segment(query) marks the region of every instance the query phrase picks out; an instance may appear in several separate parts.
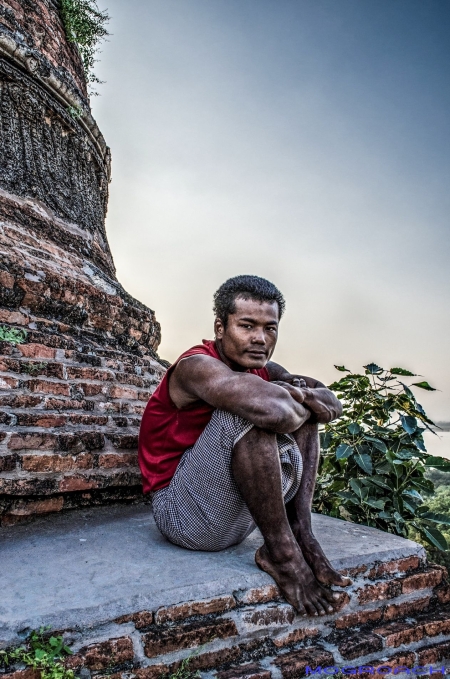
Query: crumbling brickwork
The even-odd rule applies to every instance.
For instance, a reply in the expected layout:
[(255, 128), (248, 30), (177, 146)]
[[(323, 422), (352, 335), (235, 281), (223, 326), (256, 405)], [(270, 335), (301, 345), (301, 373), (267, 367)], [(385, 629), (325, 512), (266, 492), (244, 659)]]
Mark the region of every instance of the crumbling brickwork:
[(153, 311), (128, 295), (117, 281), (105, 230), (110, 164), (109, 150), (91, 115), (80, 58), (76, 47), (66, 41), (57, 0), (0, 0), (0, 324), (6, 329), (22, 330), (23, 343), (0, 342), (0, 517), (7, 524), (31, 515), (84, 505), (139, 497), (141, 492), (136, 456), (139, 421), (145, 404), (165, 370), (156, 353), (160, 340), (160, 328)]

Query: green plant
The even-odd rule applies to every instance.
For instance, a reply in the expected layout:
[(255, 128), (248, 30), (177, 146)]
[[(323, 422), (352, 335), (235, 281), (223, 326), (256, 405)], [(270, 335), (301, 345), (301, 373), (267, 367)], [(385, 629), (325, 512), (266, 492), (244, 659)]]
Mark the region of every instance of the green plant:
[(39, 374), (42, 370), (46, 368), (48, 364), (44, 362), (37, 363), (33, 363), (29, 362), (31, 363), (23, 363), (21, 367), (22, 369), (21, 371), (28, 374), (33, 375), (33, 376)]
[(417, 401), (410, 387), (414, 386), (430, 391), (435, 391), (425, 380), (407, 386), (399, 377), (415, 377), (413, 373), (401, 368), (384, 369), (372, 363), (366, 366), (364, 374), (353, 374), (343, 366), (335, 366), (339, 371), (349, 373), (330, 386), (343, 402), (343, 417), (327, 425), (321, 435), (322, 455), (314, 503), (315, 511), (371, 526), (406, 537), (413, 530), (428, 544), (437, 549), (445, 551), (448, 547), (445, 536), (437, 526), (450, 526), (450, 516), (435, 511), (427, 499), (434, 492), (434, 483), (424, 475), (430, 467), (443, 472), (450, 471), (450, 461), (427, 455), (422, 433), (427, 429), (433, 432), (434, 423), (428, 418), (423, 408)]
[(74, 679), (74, 671), (66, 669), (60, 661), (67, 655), (73, 653), (64, 643), (62, 636), (48, 636), (46, 628), (42, 627), (38, 630), (32, 631), (27, 640), (26, 645), (20, 647), (8, 652), (4, 651), (0, 651), (0, 662), (3, 666), (7, 667), (15, 663), (21, 663), (41, 672), (41, 679)]
[(192, 659), (196, 654), (196, 652), (183, 660), (179, 668), (173, 673), (169, 675), (168, 679), (196, 679), (201, 676), (198, 670), (194, 671), (189, 668), (189, 664)]
[(77, 107), (69, 106), (67, 110), (70, 116), (75, 120), (76, 120), (82, 116), (83, 111), (81, 107)]
[(63, 23), (68, 41), (76, 44), (80, 53), (87, 82), (91, 84), (101, 82), (93, 72), (95, 60), (95, 55), (100, 41), (109, 35), (105, 25), (110, 19), (106, 11), (99, 11), (96, 0), (61, 0), (61, 11)]
[(24, 342), (27, 336), (27, 332), (25, 330), (21, 330), (5, 326), (0, 326), (0, 341), (4, 341), (8, 342), (12, 344), (20, 344)]

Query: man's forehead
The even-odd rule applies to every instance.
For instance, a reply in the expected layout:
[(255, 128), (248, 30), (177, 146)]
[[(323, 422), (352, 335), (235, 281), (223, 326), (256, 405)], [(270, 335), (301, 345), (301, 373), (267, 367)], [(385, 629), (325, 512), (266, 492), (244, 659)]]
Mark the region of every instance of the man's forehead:
[(235, 302), (235, 310), (234, 316), (239, 318), (244, 317), (259, 319), (264, 319), (267, 323), (270, 318), (270, 322), (278, 323), (279, 317), (279, 311), (278, 304), (275, 300), (271, 301), (261, 301), (250, 298), (246, 299), (242, 297), (236, 297)]

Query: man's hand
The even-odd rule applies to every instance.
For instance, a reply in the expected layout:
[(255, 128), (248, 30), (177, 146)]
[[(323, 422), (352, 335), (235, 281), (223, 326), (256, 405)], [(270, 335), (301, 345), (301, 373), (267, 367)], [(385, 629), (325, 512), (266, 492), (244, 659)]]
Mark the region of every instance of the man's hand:
[(283, 380), (275, 380), (270, 383), (280, 386), (288, 391), (289, 393), (296, 402), (303, 404), (305, 400), (307, 395), (304, 390), (306, 387), (306, 383), (303, 379), (297, 378), (293, 378), (292, 382), (287, 382)]

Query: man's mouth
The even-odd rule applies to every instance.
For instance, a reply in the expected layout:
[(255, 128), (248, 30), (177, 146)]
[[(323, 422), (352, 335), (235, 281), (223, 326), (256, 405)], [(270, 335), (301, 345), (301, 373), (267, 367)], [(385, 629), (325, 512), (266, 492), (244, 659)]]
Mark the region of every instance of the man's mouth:
[(266, 356), (266, 352), (264, 351), (252, 350), (248, 350), (247, 353), (260, 356)]

